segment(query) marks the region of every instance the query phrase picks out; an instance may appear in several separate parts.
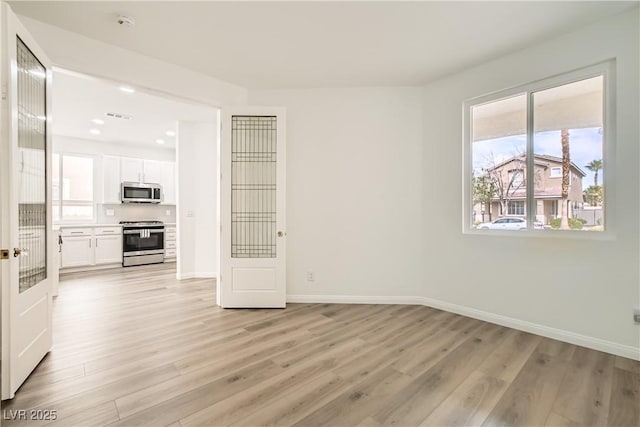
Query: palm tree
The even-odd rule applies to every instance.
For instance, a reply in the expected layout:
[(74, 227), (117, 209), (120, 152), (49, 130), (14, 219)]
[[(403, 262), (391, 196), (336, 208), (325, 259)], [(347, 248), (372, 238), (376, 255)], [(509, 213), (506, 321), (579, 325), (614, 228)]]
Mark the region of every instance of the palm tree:
[(598, 179), (599, 171), (603, 169), (603, 163), (602, 159), (598, 159), (600, 160), (593, 160), (585, 166), (590, 171), (594, 172), (594, 186), (598, 186)]
[(570, 169), (571, 164), (570, 155), (570, 143), (568, 130), (564, 129), (561, 132), (562, 160), (562, 171), (561, 194), (562, 199), (561, 212), (561, 220), (560, 229), (566, 230), (570, 229), (568, 219), (568, 204)]

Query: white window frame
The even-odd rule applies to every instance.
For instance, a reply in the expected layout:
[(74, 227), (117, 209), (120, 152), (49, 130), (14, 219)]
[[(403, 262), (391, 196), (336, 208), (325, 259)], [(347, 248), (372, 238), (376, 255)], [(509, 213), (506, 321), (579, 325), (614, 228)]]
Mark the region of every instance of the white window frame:
[[(97, 171), (97, 160), (96, 156), (84, 153), (64, 152), (64, 151), (52, 153), (59, 156), (59, 168), (60, 176), (58, 177), (59, 181), (59, 192), (60, 200), (59, 198), (60, 205), (56, 208), (52, 206), (52, 210), (53, 209), (58, 209), (59, 215), (58, 221), (52, 222), (57, 225), (82, 224), (92, 224), (97, 222), (97, 192), (98, 186), (96, 180), (98, 176)], [(88, 158), (92, 159), (93, 165), (92, 169), (93, 177), (93, 183), (92, 200), (91, 202), (87, 201), (87, 206), (89, 203), (93, 206), (92, 213), (92, 218), (72, 220), (62, 218), (63, 194), (63, 184), (62, 177), (64, 172), (62, 167), (63, 163), (63, 156), (67, 156), (84, 158)], [(52, 199), (52, 205), (57, 201)]]
[[(615, 200), (616, 196), (615, 173), (615, 128), (616, 122), (615, 81), (616, 61), (612, 59), (607, 61), (571, 71), (526, 84), (480, 96), (464, 101), (463, 106), (463, 182), (462, 195), (463, 199), (462, 226), (463, 234), (504, 236), (525, 238), (530, 237), (559, 238), (571, 238), (595, 240), (611, 240), (615, 238)], [(570, 230), (540, 230), (532, 228), (536, 217), (536, 206), (533, 186), (527, 185), (526, 210), (527, 232), (513, 232), (501, 230), (478, 230), (472, 227), (471, 211), (473, 207), (472, 184), (472, 107), (524, 94), (527, 98), (527, 160), (525, 181), (529, 183), (534, 183), (533, 106), (533, 93), (591, 78), (603, 75), (603, 123), (604, 127), (603, 140), (603, 162), (607, 168), (607, 183), (603, 182), (604, 192), (603, 206), (605, 210), (604, 221), (604, 232), (593, 232)]]
[[(562, 176), (562, 168), (560, 167), (553, 167), (551, 168), (550, 169), (550, 178), (561, 178)], [(554, 170), (558, 170), (560, 172), (559, 174), (554, 176), (553, 172)]]
[[(524, 216), (524, 214), (516, 213), (511, 214), (510, 210), (515, 206), (512, 206), (513, 203), (523, 204), (523, 212), (525, 208), (526, 209), (526, 204), (525, 200), (509, 200), (507, 207), (507, 215), (510, 216)], [(517, 211), (520, 211), (520, 207), (518, 207)], [(526, 215), (526, 211), (524, 212)]]

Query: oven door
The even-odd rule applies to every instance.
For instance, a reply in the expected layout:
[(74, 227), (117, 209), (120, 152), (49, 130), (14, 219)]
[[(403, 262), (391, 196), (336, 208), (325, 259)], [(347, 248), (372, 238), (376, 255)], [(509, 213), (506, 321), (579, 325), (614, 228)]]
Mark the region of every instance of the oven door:
[(132, 256), (164, 253), (164, 229), (151, 229), (143, 228), (141, 229), (125, 229), (123, 232), (123, 252), (124, 256)]

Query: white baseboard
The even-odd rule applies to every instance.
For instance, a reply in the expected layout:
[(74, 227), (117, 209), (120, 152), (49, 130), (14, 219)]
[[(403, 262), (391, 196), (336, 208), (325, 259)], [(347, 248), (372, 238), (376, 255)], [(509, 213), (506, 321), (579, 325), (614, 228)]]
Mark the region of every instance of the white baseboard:
[(348, 304), (394, 304), (417, 305), (424, 305), (420, 297), (406, 296), (362, 296), (340, 295), (287, 295), (287, 302), (292, 303), (325, 303)]
[(176, 279), (181, 280), (196, 278), (217, 278), (217, 273), (215, 272), (192, 272), (194, 273), (190, 273), (176, 274)]
[(459, 305), (424, 297), (408, 296), (363, 296), (341, 295), (287, 295), (287, 302), (294, 303), (325, 303), (348, 304), (393, 304), (422, 305), (454, 313), (511, 328), (604, 352), (640, 361), (640, 349), (621, 344), (551, 327), (496, 314)]

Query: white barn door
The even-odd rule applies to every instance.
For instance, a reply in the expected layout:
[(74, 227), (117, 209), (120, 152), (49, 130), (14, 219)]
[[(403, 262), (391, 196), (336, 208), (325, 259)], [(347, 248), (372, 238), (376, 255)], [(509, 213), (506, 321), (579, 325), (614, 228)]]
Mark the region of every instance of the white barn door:
[(286, 306), (286, 248), (285, 215), (286, 204), (285, 181), (286, 127), (284, 109), (265, 107), (243, 107), (222, 109), (222, 136), (220, 148), (220, 220), (221, 224), (220, 243), (220, 273), (218, 279), (218, 304), (225, 308), (282, 308)]
[(51, 277), (55, 267), (51, 261), (55, 245), (47, 245), (48, 232), (52, 230), (51, 196), (51, 68), (49, 60), (7, 5), (2, 3), (2, 41), (3, 45), (2, 70), (2, 138), (0, 142), (0, 247), (5, 250), (1, 261), (0, 280), (2, 287), (2, 399), (13, 398), (16, 391), (52, 347), (52, 302)]

